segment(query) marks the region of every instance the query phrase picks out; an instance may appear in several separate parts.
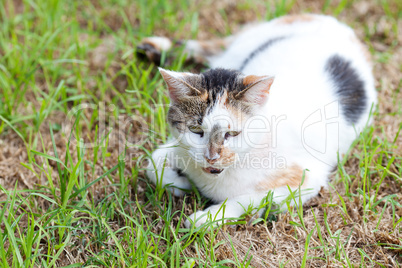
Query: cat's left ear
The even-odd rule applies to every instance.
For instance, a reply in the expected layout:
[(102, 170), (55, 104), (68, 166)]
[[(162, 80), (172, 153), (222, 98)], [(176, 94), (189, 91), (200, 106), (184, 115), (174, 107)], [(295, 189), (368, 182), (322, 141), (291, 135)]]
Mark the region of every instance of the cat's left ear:
[(269, 92), (272, 84), (275, 78), (271, 76), (260, 76), (250, 75), (243, 78), (243, 84), (247, 87), (235, 96), (236, 99), (244, 101), (250, 103), (262, 105), (265, 104), (268, 99)]
[(194, 87), (192, 84), (198, 77), (198, 75), (190, 73), (184, 72), (179, 72), (169, 71), (159, 67), (159, 70), (162, 76), (168, 87), (170, 99), (174, 102), (179, 102), (184, 99), (189, 97), (202, 96), (202, 91)]

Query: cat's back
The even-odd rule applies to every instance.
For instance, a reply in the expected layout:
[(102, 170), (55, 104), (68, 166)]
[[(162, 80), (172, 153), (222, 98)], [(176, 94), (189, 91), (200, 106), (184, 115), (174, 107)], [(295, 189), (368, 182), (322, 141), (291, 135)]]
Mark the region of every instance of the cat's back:
[[(336, 100), (347, 100), (346, 106), (341, 107), (348, 112), (354, 112), (362, 118), (361, 124), (367, 119), (371, 104), (376, 102), (376, 95), (372, 73), (369, 53), (350, 27), (329, 16), (310, 14), (284, 16), (271, 21), (247, 27), (244, 31), (238, 34), (233, 42), (223, 54), (211, 61), (211, 68), (220, 67), (240, 70), (247, 75), (271, 75), (276, 77), (271, 89), (270, 108), (278, 113), (293, 113), (288, 116), (305, 117), (326, 103), (330, 103)], [(355, 124), (359, 122), (355, 118), (349, 121)]]
[(302, 60), (310, 59), (305, 61), (304, 65), (318, 61), (313, 59), (323, 59), (323, 54), (327, 55), (333, 53), (345, 51), (346, 52), (354, 49), (358, 51), (358, 54), (364, 54), (360, 43), (351, 28), (329, 16), (310, 14), (303, 15), (290, 15), (278, 18), (268, 22), (252, 25), (247, 27), (240, 33), (235, 38), (233, 42), (225, 52), (219, 56), (211, 60), (211, 68), (219, 67), (235, 69), (239, 70), (246, 74), (255, 74), (263, 72), (265, 75), (267, 71), (276, 72), (282, 66), (289, 68), (289, 64), (301, 63)]

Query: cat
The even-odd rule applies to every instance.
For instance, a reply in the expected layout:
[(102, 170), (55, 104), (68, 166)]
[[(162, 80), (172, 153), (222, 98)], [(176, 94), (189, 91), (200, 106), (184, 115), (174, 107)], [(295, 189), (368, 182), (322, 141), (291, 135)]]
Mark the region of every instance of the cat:
[[(358, 135), (371, 120), (370, 114), (376, 103), (376, 93), (369, 52), (348, 26), (329, 16), (309, 14), (285, 16), (247, 27), (238, 34), (221, 39), (206, 41), (189, 40), (184, 43), (185, 51), (194, 58), (207, 61), (211, 69), (201, 74), (171, 71), (158, 68), (167, 86), (171, 102), (168, 114), (172, 138), (153, 152), (146, 174), (149, 179), (166, 187), (176, 196), (181, 196), (195, 185), (202, 195), (212, 200), (215, 204), (189, 216), (185, 222), (187, 229), (193, 224), (199, 226), (208, 221), (209, 216), (218, 221), (230, 218), (238, 218), (251, 206), (255, 211), (271, 191), (273, 203), (280, 204), (289, 196), (290, 191), (300, 191), (301, 201), (305, 202), (318, 193), (322, 187), (326, 187), (330, 175)], [(157, 51), (169, 49), (172, 45), (168, 38), (151, 36), (142, 42)]]

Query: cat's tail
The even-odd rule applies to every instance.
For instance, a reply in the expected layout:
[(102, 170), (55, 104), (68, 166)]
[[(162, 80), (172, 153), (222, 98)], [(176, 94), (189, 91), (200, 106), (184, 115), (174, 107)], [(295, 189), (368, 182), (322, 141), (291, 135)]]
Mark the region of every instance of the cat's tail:
[(161, 55), (163, 51), (168, 51), (174, 46), (184, 45), (184, 51), (187, 55), (187, 59), (192, 59), (200, 63), (210, 62), (213, 58), (219, 55), (231, 44), (233, 40), (233, 36), (229, 36), (224, 38), (219, 38), (208, 40), (199, 41), (197, 40), (181, 40), (175, 41), (165, 37), (152, 36), (154, 37), (148, 37), (143, 39), (137, 47), (137, 52), (139, 52), (146, 55), (148, 59), (156, 63), (160, 62)]

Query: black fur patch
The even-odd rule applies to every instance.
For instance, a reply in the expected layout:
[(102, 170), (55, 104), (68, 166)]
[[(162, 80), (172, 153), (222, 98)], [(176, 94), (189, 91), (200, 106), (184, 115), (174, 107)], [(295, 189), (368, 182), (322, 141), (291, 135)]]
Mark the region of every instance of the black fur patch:
[(343, 113), (347, 121), (351, 124), (356, 124), (366, 108), (367, 104), (367, 98), (364, 86), (364, 83), (355, 69), (351, 65), (350, 61), (347, 60), (338, 55), (333, 55), (326, 61), (325, 70), (328, 73), (336, 88), (336, 93), (339, 97)]
[[(201, 83), (204, 89), (208, 90), (208, 93), (213, 95), (215, 99), (215, 97), (221, 94), (226, 90), (230, 92), (235, 91), (241, 90), (245, 88), (242, 83), (239, 77), (243, 76), (241, 72), (234, 70), (228, 69), (218, 68), (216, 69), (211, 69), (201, 74), (202, 79)], [(238, 87), (241, 86), (241, 88)]]
[(271, 39), (262, 44), (249, 55), (243, 62), (240, 66), (239, 70), (241, 71), (245, 70), (244, 69), (250, 61), (256, 57), (256, 56), (264, 51), (279, 41), (283, 40), (287, 37), (276, 37), (278, 38)]
[(208, 104), (208, 108), (212, 107), (218, 97), (223, 95), (226, 90), (229, 93), (234, 93), (239, 92), (245, 89), (247, 86), (243, 85), (241, 77), (243, 76), (241, 72), (234, 70), (218, 68), (216, 69), (211, 69), (206, 72), (201, 74), (201, 84), (202, 88), (208, 90), (208, 98), (207, 102)]
[(177, 174), (178, 176), (185, 177), (186, 175), (183, 171), (183, 170), (178, 168), (174, 168), (174, 170)]

